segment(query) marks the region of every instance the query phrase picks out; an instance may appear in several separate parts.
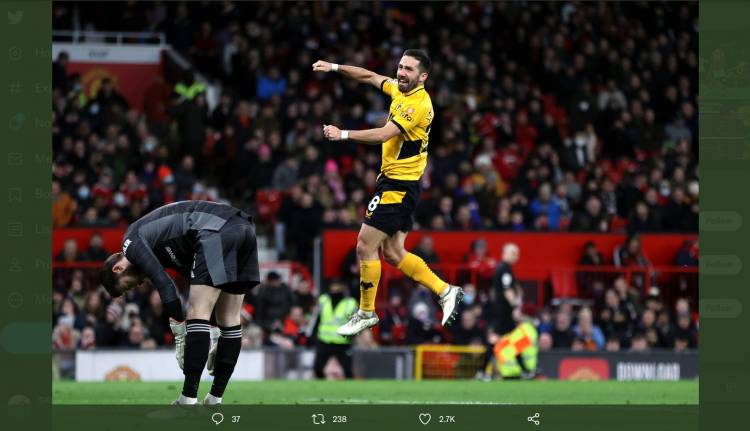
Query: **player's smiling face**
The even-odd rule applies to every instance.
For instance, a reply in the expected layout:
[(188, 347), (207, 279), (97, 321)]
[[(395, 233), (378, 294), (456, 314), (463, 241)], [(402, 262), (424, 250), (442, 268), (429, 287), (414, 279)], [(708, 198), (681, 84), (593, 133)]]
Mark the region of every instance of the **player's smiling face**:
[(423, 84), (427, 77), (427, 72), (421, 72), (419, 66), (420, 63), (418, 59), (410, 56), (403, 56), (399, 63), (397, 73), (397, 79), (399, 91), (406, 93)]

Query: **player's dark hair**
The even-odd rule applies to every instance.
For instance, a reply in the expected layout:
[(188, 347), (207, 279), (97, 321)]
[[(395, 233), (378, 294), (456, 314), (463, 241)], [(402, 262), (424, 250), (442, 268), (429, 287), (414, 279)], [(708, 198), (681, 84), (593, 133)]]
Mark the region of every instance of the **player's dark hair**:
[(99, 273), (99, 281), (112, 298), (121, 296), (123, 294), (115, 288), (119, 279), (119, 275), (112, 270), (115, 265), (123, 256), (122, 251), (109, 256), (105, 261)]
[(409, 56), (415, 58), (420, 62), (419, 66), (422, 73), (429, 73), (431, 69), (432, 64), (427, 52), (421, 49), (408, 49), (404, 51), (403, 56)]

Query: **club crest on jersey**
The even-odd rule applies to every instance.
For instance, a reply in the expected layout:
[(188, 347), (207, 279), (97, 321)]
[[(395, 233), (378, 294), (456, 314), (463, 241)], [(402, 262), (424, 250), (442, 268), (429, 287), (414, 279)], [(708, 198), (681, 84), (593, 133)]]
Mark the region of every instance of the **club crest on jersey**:
[(412, 114), (414, 112), (414, 108), (413, 107), (409, 107), (406, 112), (408, 113), (406, 114)]

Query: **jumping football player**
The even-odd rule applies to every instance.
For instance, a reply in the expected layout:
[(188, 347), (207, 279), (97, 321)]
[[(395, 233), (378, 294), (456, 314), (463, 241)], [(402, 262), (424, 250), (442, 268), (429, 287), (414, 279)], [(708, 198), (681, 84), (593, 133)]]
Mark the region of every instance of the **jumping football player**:
[(325, 125), (323, 131), (326, 138), (333, 141), (350, 139), (372, 145), (382, 145), (381, 169), (374, 196), (369, 203), (358, 237), (356, 249), (360, 264), (360, 309), (336, 331), (342, 336), (353, 336), (377, 324), (379, 320), (375, 312), (376, 293), (381, 274), (380, 251), (381, 247), (386, 262), (396, 267), (409, 277), (438, 294), (443, 313), (442, 325), (450, 324), (455, 318), (463, 293), (459, 287), (450, 285), (435, 275), (421, 258), (405, 250), (404, 242), (412, 226), (412, 217), (421, 193), (420, 179), (427, 163), (428, 137), (434, 114), (430, 97), (423, 86), (430, 72), (431, 62), (425, 50), (410, 49), (405, 51), (399, 62), (395, 80), (359, 67), (318, 61), (312, 65), (314, 71), (337, 72), (363, 83), (370, 83), (392, 98), (388, 120), (383, 127), (364, 130), (342, 130), (332, 125)]
[[(112, 297), (117, 297), (149, 278), (159, 293), (175, 337), (177, 361), (185, 376), (181, 395), (172, 404), (197, 404), (197, 393), (201, 375), (209, 357), (210, 339), (209, 319), (213, 310), (221, 332), (216, 349), (213, 367), (214, 380), (210, 391), (202, 402), (210, 405), (221, 404), (224, 392), (239, 357), (242, 336), (240, 315), (245, 293), (259, 283), (259, 272), (255, 229), (252, 217), (240, 210), (229, 205), (204, 201), (184, 201), (163, 206), (147, 214), (130, 225), (125, 234), (121, 252), (111, 255), (105, 262), (100, 274), (101, 283)], [(165, 273), (165, 268), (172, 268), (190, 278), (190, 288), (186, 322), (174, 281)]]

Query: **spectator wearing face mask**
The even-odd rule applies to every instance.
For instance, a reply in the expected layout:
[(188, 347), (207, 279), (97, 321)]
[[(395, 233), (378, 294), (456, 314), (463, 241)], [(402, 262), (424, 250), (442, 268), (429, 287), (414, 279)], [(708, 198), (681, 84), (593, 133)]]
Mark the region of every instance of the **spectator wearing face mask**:
[[(469, 308), (477, 303), (477, 290), (475, 286), (471, 284), (466, 284), (463, 286), (464, 296), (462, 303), (459, 307)], [(480, 303), (476, 305), (481, 305)]]

